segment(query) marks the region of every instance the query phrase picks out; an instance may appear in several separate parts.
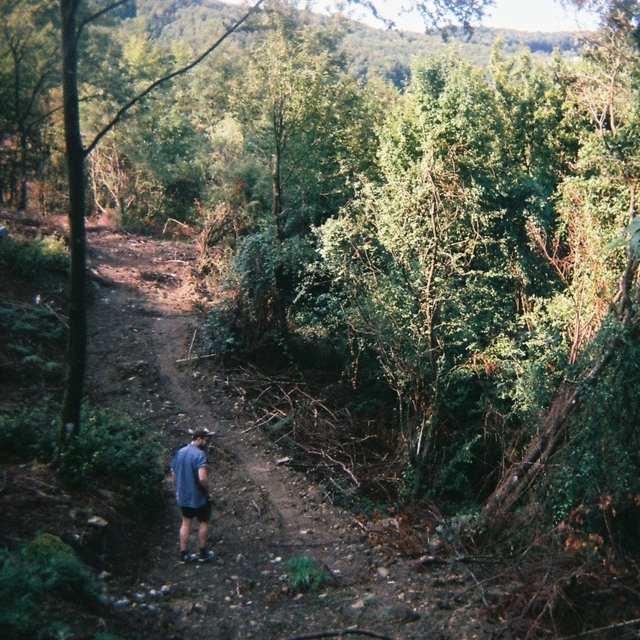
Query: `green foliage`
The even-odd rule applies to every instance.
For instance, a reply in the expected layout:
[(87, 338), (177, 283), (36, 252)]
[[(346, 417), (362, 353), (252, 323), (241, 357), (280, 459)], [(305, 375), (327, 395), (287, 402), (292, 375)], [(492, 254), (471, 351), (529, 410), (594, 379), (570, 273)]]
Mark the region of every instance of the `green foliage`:
[(136, 499), (142, 503), (153, 504), (159, 497), (159, 488), (163, 475), (159, 459), (159, 446), (154, 435), (143, 426), (124, 414), (84, 405), (83, 409), (82, 430), (79, 436), (72, 439), (62, 457), (63, 465), (76, 483), (80, 486), (84, 486), (94, 479), (128, 488)]
[(333, 578), (327, 568), (311, 557), (305, 556), (295, 556), (286, 562), (285, 567), (287, 574), (287, 578), (291, 589), (298, 592), (318, 589), (325, 585), (333, 582)]
[(0, 300), (0, 335), (5, 344), (6, 366), (0, 366), (0, 380), (5, 379), (9, 382), (31, 380), (57, 373), (60, 368), (59, 359), (66, 335), (66, 329), (60, 320), (53, 312), (39, 306), (28, 307), (8, 304)]
[(0, 551), (0, 632), (5, 637), (25, 637), (33, 638), (48, 637), (48, 633), (62, 629), (62, 622), (56, 619), (57, 611), (53, 608), (60, 599), (78, 607), (80, 611), (93, 610), (98, 606), (100, 598), (99, 584), (87, 566), (76, 557), (72, 549), (50, 534), (42, 534), (16, 553)]
[(0, 14), (2, 21), (0, 32), (0, 126), (3, 142), (0, 152), (0, 202), (15, 209), (25, 209), (28, 204), (28, 182), (41, 168), (42, 160), (47, 148), (43, 126), (51, 107), (47, 99), (59, 78), (60, 47), (57, 37), (59, 26), (57, 22), (59, 12), (54, 0), (0, 0)]
[[(619, 509), (621, 505), (631, 502), (640, 494), (640, 432), (637, 419), (640, 414), (640, 400), (637, 391), (640, 381), (640, 353), (637, 330), (626, 335), (624, 345), (616, 356), (616, 361), (596, 385), (585, 391), (586, 397), (579, 413), (574, 417), (570, 430), (571, 446), (560, 458), (560, 462), (549, 476), (548, 492), (545, 497), (555, 524), (565, 519), (579, 506), (596, 515), (603, 497), (608, 497), (612, 507)], [(604, 328), (598, 342), (605, 341), (607, 337), (619, 329), (614, 325)], [(617, 527), (615, 517), (611, 527)]]
[(6, 454), (10, 454), (25, 458), (36, 458), (47, 461), (52, 459), (54, 452), (57, 433), (58, 413), (59, 407), (48, 398), (27, 408), (23, 408), (16, 412), (0, 411), (0, 451)]
[(458, 513), (457, 515), (443, 519), (442, 523), (436, 527), (436, 533), (446, 542), (455, 548), (459, 548), (467, 536), (472, 536), (476, 528), (477, 514), (473, 513)]
[(42, 277), (43, 273), (54, 271), (68, 272), (70, 264), (69, 252), (63, 239), (53, 236), (39, 236), (29, 242), (8, 237), (0, 239), (0, 269), (11, 275), (34, 280)]
[[(159, 460), (160, 449), (156, 437), (143, 426), (122, 413), (84, 405), (82, 434), (73, 440), (62, 458), (66, 471), (78, 486), (83, 487), (94, 481), (106, 482), (129, 489), (136, 499), (144, 503), (152, 503), (159, 498), (159, 486), (163, 476)], [(36, 457), (45, 461), (52, 460), (55, 452), (59, 408), (53, 401), (49, 400), (16, 412), (0, 412), (0, 451), (26, 458)]]

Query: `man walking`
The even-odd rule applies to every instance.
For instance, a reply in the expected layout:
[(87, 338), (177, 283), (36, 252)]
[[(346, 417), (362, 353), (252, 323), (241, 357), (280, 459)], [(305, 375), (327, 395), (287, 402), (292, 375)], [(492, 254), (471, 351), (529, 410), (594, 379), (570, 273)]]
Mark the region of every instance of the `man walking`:
[[(182, 524), (180, 530), (180, 562), (184, 564), (197, 561), (205, 562), (211, 559), (214, 555), (207, 547), (207, 539), (211, 514), (213, 498), (208, 486), (207, 460), (204, 452), (209, 442), (212, 433), (205, 428), (200, 428), (193, 431), (191, 443), (179, 450), (172, 461), (171, 468), (172, 476), (176, 489), (176, 498), (182, 514)], [(188, 553), (188, 539), (194, 517), (198, 520), (199, 555)]]

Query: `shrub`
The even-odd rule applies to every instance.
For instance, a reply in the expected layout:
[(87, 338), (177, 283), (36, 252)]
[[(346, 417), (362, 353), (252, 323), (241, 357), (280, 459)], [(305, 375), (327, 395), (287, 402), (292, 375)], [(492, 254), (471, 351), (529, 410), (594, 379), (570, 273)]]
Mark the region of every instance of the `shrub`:
[(133, 420), (125, 414), (84, 405), (83, 409), (82, 428), (79, 437), (74, 438), (62, 456), (64, 466), (79, 486), (87, 485), (90, 480), (100, 478), (132, 489), (135, 498), (142, 502), (152, 502), (159, 496), (159, 488), (163, 475), (159, 459), (160, 448), (156, 438), (141, 424)]
[(31, 241), (24, 241), (10, 237), (0, 240), (0, 268), (15, 276), (23, 277), (29, 279), (36, 279), (45, 271), (59, 271), (68, 272), (70, 264), (69, 252), (63, 239), (53, 236), (39, 236)]
[(57, 435), (57, 409), (51, 399), (45, 398), (44, 400), (28, 408), (23, 409), (16, 413), (0, 413), (0, 452), (7, 453), (25, 458), (38, 458), (44, 460), (51, 460)]
[(58, 317), (50, 310), (39, 307), (26, 308), (0, 301), (0, 339), (2, 339), (5, 357), (4, 361), (0, 366), (0, 386), (5, 380), (10, 384), (20, 385), (23, 389), (25, 384), (35, 380), (50, 379), (52, 374), (56, 374), (60, 368), (66, 330)]
[(62, 600), (85, 609), (95, 608), (99, 602), (100, 593), (99, 584), (87, 566), (78, 559), (71, 548), (51, 534), (42, 534), (16, 553), (0, 551), (0, 634), (4, 637), (38, 637), (37, 632), (44, 635), (47, 629), (60, 624), (49, 611), (57, 601)]
[(285, 566), (290, 587), (295, 591), (305, 591), (311, 589), (317, 589), (324, 585), (332, 582), (333, 578), (327, 569), (314, 559), (306, 556), (297, 556), (290, 559)]

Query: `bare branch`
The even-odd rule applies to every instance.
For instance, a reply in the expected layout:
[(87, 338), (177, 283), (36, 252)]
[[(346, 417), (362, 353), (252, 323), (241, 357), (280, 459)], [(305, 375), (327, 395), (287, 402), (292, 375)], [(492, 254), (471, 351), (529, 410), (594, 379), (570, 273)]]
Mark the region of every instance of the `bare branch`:
[(79, 38), (85, 26), (90, 23), (98, 19), (107, 13), (125, 4), (131, 0), (118, 0), (112, 4), (93, 14), (85, 19), (79, 24), (76, 35), (76, 40)]
[(337, 637), (351, 635), (361, 635), (384, 640), (398, 640), (389, 636), (372, 631), (356, 628), (358, 627), (351, 627), (346, 629), (334, 631), (324, 631), (299, 635), (289, 637), (285, 640), (310, 640), (320, 638)]
[(89, 155), (103, 137), (119, 122), (123, 115), (150, 93), (158, 87), (163, 84), (174, 78), (184, 74), (192, 69), (196, 66), (216, 49), (226, 38), (232, 34), (257, 11), (265, 0), (258, 0), (247, 12), (247, 13), (229, 28), (217, 41), (190, 63), (185, 66), (162, 77), (152, 83), (143, 91), (127, 103), (119, 110), (111, 121), (97, 134), (94, 139), (84, 152), (85, 157)]

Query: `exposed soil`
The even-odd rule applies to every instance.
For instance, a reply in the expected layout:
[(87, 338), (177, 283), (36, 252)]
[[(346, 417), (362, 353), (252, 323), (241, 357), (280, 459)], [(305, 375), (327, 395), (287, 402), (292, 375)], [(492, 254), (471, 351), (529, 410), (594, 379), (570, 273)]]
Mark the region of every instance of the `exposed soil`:
[[(494, 633), (490, 624), (478, 614), (493, 595), (478, 586), (471, 566), (460, 563), (420, 563), (379, 543), (386, 529), (395, 530), (403, 524), (394, 518), (368, 523), (333, 504), (326, 492), (306, 475), (287, 466), (282, 452), (254, 424), (254, 417), (215, 359), (194, 359), (205, 312), (195, 273), (197, 251), (193, 242), (152, 242), (95, 224), (88, 229), (94, 295), (89, 314), (90, 334), (87, 391), (96, 403), (120, 408), (140, 418), (161, 436), (166, 470), (174, 452), (189, 440), (188, 429), (205, 425), (216, 432), (208, 452), (210, 480), (217, 501), (209, 539), (216, 557), (207, 564), (182, 565), (178, 563), (178, 532), (180, 518), (168, 477), (164, 484), (164, 508), (153, 523), (140, 522), (125, 501), (102, 489), (75, 495), (57, 489), (50, 470), (42, 465), (3, 465), (5, 486), (15, 486), (14, 498), (21, 496), (20, 510), (12, 503), (13, 524), (5, 526), (17, 540), (26, 539), (37, 527), (34, 518), (41, 514), (40, 527), (68, 540), (93, 535), (93, 565), (108, 570), (102, 575), (114, 615), (100, 622), (103, 628), (126, 637), (205, 639), (283, 639), (307, 633), (356, 627), (397, 639), (490, 638)], [(326, 566), (334, 583), (314, 591), (295, 593), (284, 578), (286, 561), (295, 556), (310, 556)], [(80, 522), (77, 505), (109, 524)], [(191, 539), (195, 551), (196, 531)]]

